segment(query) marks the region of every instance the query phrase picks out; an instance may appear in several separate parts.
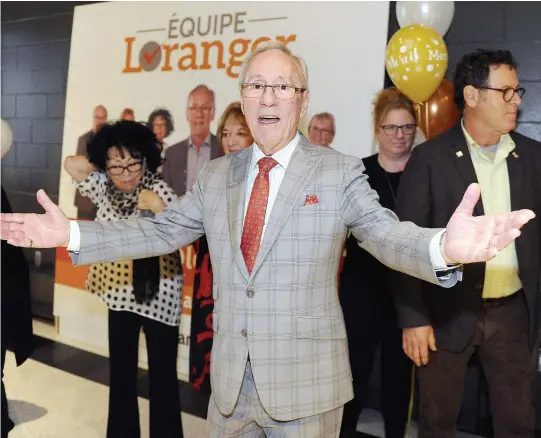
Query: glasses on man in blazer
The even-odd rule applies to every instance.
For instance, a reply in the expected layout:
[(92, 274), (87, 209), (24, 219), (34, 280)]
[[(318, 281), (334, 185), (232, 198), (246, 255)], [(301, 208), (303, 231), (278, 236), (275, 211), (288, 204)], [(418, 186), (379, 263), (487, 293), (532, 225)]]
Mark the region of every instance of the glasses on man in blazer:
[(515, 94), (516, 94), (521, 98), (522, 98), (526, 90), (522, 87), (516, 88), (496, 88), (485, 86), (487, 87), (479, 87), (477, 88), (482, 89), (496, 91), (501, 92), (503, 95), (503, 99), (505, 102), (509, 102), (513, 99)]

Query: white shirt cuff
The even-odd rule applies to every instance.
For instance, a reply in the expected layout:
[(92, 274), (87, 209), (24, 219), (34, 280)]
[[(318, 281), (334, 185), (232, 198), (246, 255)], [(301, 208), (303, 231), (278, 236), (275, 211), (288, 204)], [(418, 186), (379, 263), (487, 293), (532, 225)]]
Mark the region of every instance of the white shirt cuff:
[(436, 234), (432, 239), (429, 246), (429, 253), (431, 262), (435, 270), (439, 270), (446, 269), (449, 267), (445, 261), (441, 252), (440, 242), (442, 236), (447, 230), (443, 229)]
[(70, 231), (69, 242), (67, 248), (68, 251), (73, 252), (79, 252), (80, 248), (80, 230), (77, 221), (72, 220), (71, 219), (69, 223), (70, 227)]

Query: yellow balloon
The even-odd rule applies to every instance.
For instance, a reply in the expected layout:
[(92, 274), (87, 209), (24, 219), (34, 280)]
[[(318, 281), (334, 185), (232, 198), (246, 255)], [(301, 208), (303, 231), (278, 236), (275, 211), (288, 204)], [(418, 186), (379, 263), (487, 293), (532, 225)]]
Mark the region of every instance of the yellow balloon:
[(445, 77), (448, 63), (448, 54), (446, 46), (440, 35), (431, 28), (419, 25), (410, 25), (397, 31), (388, 43), (386, 51), (386, 68), (389, 75), (396, 87), (410, 98), (413, 102), (423, 102), (429, 99), (438, 88)]

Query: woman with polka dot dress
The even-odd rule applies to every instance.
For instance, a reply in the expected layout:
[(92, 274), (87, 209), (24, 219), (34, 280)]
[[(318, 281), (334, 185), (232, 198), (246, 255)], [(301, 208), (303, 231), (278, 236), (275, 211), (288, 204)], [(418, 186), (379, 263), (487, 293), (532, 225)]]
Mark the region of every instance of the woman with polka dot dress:
[[(145, 334), (149, 368), (150, 438), (183, 437), (177, 379), (178, 326), (180, 322), (182, 282), (180, 252), (170, 254), (151, 258), (91, 265), (87, 281), (87, 289), (100, 297), (109, 309), (108, 323), (110, 379), (109, 412), (107, 430), (107, 438), (140, 438), (140, 432), (137, 393), (137, 373), (139, 338), (141, 329)], [(177, 198), (173, 191), (156, 172), (161, 160), (156, 138), (150, 129), (140, 123), (129, 121), (121, 121), (101, 128), (88, 146), (88, 156), (71, 156), (66, 158), (65, 167), (82, 195), (90, 198), (97, 208), (96, 221), (117, 221), (133, 217), (159, 214), (166, 206)]]

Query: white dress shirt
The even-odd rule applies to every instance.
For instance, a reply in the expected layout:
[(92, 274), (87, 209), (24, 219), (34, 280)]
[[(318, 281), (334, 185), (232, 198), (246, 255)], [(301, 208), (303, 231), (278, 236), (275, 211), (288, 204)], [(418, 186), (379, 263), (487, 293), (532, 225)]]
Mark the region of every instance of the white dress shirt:
[[(293, 140), (271, 157), (279, 163), (269, 173), (269, 195), (266, 212), (263, 233), (264, 234), (277, 195), (293, 153), (298, 144), (300, 137), (298, 131)], [(262, 158), (266, 156), (257, 145), (254, 144), (246, 187), (244, 215), (245, 217), (252, 189), (255, 179), (259, 171), (258, 161)], [(440, 239), (445, 230), (441, 230), (433, 238), (430, 243), (429, 250), (430, 258), (436, 272), (443, 270), (449, 269), (441, 253), (440, 244)], [(70, 238), (68, 247), (68, 251), (78, 252), (80, 248), (80, 232), (77, 221), (70, 221)], [(451, 273), (439, 278), (444, 279), (451, 276)]]
[[(269, 171), (269, 194), (262, 237), (263, 236), (274, 204), (280, 187), (293, 153), (300, 139), (298, 132), (293, 140), (280, 150), (271, 156), (278, 164)], [(246, 187), (245, 205), (244, 212), (244, 218), (246, 215), (253, 186), (259, 171), (258, 161), (266, 156), (257, 145), (253, 144), (253, 150)]]

